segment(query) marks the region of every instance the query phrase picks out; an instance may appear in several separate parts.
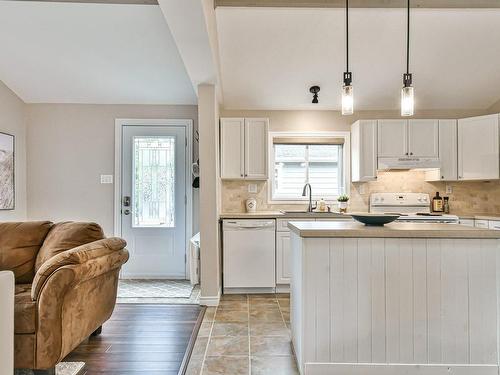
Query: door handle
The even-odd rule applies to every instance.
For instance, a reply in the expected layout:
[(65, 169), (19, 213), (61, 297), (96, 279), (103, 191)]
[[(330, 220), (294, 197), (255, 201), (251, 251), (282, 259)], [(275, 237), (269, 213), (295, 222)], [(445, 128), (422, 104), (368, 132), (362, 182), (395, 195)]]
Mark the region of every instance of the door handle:
[(131, 213), (129, 209), (126, 209), (123, 211), (124, 215), (130, 215), (130, 213)]

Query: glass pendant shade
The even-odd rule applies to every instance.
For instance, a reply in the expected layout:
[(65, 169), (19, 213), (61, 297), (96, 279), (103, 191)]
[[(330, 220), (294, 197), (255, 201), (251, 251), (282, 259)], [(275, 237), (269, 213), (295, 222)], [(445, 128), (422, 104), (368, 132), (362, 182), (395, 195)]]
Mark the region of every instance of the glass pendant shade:
[(342, 88), (342, 115), (352, 115), (353, 113), (353, 86), (351, 85), (344, 85)]
[(414, 91), (413, 87), (409, 86), (406, 86), (402, 88), (401, 97), (401, 116), (413, 116), (414, 112)]

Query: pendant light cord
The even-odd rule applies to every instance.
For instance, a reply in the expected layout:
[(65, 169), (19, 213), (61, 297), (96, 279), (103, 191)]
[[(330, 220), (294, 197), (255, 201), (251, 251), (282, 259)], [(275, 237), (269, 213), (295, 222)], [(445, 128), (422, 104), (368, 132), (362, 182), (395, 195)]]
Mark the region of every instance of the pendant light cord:
[(409, 74), (409, 63), (410, 59), (409, 55), (410, 43), (410, 0), (407, 0), (407, 45), (406, 58), (407, 72), (405, 73)]
[(349, 0), (346, 0), (346, 71), (349, 72), (349, 21), (348, 12), (349, 4)]

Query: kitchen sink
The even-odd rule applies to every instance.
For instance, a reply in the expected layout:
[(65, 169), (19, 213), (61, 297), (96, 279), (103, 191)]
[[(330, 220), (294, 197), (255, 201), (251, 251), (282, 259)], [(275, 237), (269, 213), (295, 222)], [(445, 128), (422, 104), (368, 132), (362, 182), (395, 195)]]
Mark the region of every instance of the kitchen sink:
[(306, 210), (281, 210), (280, 212), (287, 216), (294, 216), (299, 217), (310, 216), (323, 217), (321, 216), (330, 217), (336, 217), (341, 218), (350, 217), (350, 215), (342, 214), (341, 214), (337, 212), (318, 212), (320, 211), (309, 212)]

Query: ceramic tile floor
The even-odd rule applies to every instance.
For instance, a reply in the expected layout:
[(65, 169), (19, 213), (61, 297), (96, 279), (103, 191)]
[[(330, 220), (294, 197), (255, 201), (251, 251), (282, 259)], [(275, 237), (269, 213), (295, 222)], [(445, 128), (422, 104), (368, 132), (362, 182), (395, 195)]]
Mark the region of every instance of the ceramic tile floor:
[(223, 295), (217, 308), (210, 307), (207, 310), (195, 344), (186, 375), (212, 375), (217, 374), (238, 375), (242, 374), (247, 375), (294, 375), (298, 374), (291, 346), (289, 323), (290, 319), (290, 301), (288, 293), (272, 295)]

